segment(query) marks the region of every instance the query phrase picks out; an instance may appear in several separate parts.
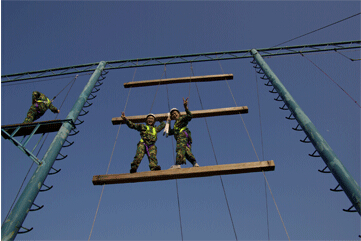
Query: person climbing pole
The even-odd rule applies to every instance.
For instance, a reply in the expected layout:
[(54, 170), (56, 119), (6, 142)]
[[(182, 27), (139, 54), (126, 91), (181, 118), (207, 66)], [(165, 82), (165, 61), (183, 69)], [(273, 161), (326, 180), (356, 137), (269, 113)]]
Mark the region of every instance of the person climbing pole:
[(45, 112), (49, 109), (54, 113), (58, 113), (61, 111), (55, 107), (52, 103), (52, 100), (50, 100), (43, 94), (37, 91), (33, 91), (32, 94), (32, 104), (23, 123), (24, 124), (28, 124), (33, 122), (38, 119), (45, 114)]
[(182, 116), (177, 108), (170, 109), (170, 117), (168, 117), (167, 121), (175, 120), (173, 128), (169, 130), (169, 135), (174, 135), (176, 142), (176, 164), (170, 167), (172, 169), (176, 169), (181, 168), (181, 164), (186, 164), (186, 159), (195, 167), (200, 167), (192, 153), (191, 148), (192, 142), (191, 133), (187, 126), (192, 119), (192, 115), (188, 108), (188, 97), (185, 101), (183, 97), (183, 103), (186, 114)]
[(131, 165), (130, 173), (134, 173), (138, 171), (137, 170), (145, 154), (147, 155), (149, 162), (149, 167), (151, 171), (161, 170), (161, 168), (158, 164), (157, 155), (157, 148), (155, 144), (157, 140), (157, 133), (161, 131), (165, 127), (165, 123), (162, 121), (159, 126), (154, 126), (156, 120), (154, 114), (148, 114), (146, 118), (146, 125), (142, 124), (135, 124), (127, 119), (123, 111), (121, 117), (125, 120), (128, 127), (136, 130), (140, 132), (141, 140), (138, 142), (137, 147), (136, 154), (133, 161)]

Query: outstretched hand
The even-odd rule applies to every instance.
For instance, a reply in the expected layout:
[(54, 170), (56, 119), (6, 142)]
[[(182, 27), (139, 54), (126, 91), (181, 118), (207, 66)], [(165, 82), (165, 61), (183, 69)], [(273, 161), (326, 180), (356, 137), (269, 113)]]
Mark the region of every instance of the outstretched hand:
[(123, 111), (121, 117), (122, 119), (126, 119), (125, 113)]
[(185, 100), (184, 98), (183, 96), (183, 104), (186, 111), (188, 108), (188, 96)]

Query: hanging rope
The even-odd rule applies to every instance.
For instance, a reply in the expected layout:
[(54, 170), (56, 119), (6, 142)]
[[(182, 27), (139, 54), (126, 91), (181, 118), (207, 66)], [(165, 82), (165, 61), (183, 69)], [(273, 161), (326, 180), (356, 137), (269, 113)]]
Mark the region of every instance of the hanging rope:
[[(235, 237), (236, 240), (238, 240), (236, 231), (230, 208), (227, 196), (224, 185), (223, 180), (221, 175), (220, 177), (219, 175), (221, 184), (225, 198), (226, 203), (231, 221)], [(204, 118), (206, 125), (212, 148), (216, 163), (218, 166), (218, 162), (213, 143), (210, 132), (206, 117)], [(201, 99), (197, 83), (195, 83), (196, 88), (201, 106), (202, 110), (204, 110), (203, 104)], [(194, 72), (191, 64), (191, 68), (192, 74), (194, 77)]]
[[(261, 142), (262, 154), (262, 158), (263, 162), (265, 160), (264, 153), (263, 135), (262, 129), (263, 131), (262, 124), (260, 100), (258, 84), (258, 81), (256, 69), (255, 70), (255, 77), (256, 81), (258, 105), (259, 115), (260, 124)], [(269, 224), (269, 218), (268, 203), (268, 199), (267, 190), (266, 181), (264, 181), (265, 193), (266, 212), (267, 220), (267, 224), (268, 240), (270, 240), (270, 234), (269, 229), (270, 231)]]
[(357, 105), (361, 108), (360, 104), (349, 94), (334, 80), (328, 75), (318, 66), (303, 54), (302, 53), (300, 54), (304, 57), (310, 62), (324, 74), (333, 82), (344, 92), (347, 96), (353, 100), (356, 104)]
[[(290, 239), (288, 233), (283, 220), (280, 212), (273, 194), (271, 188), (267, 179), (264, 171), (262, 171), (264, 178), (267, 184), (269, 190), (273, 199), (275, 206), (279, 215), (287, 236), (288, 238), (289, 241)], [(248, 130), (241, 114), (240, 115), (241, 119), (245, 128), (247, 134), (253, 149), (258, 160), (259, 162), (260, 160), (256, 150), (254, 146), (253, 142), (251, 138)], [(238, 107), (238, 106), (232, 91), (227, 80), (225, 80), (230, 91), (232, 97), (236, 106)], [(224, 74), (223, 68), (222, 67), (219, 61), (218, 61), (223, 73)]]
[[(33, 166), (34, 162), (32, 162), (31, 166), (30, 166), (28, 171), (24, 178), (16, 196), (5, 218), (5, 222), (8, 217), (15, 203), (18, 198), (19, 195), (26, 180)], [(76, 75), (76, 77), (69, 82), (66, 86), (58, 95), (72, 82), (74, 83), (72, 84), (61, 105), (59, 108), (60, 109), (64, 103), (71, 89), (74, 84), (76, 79), (77, 79), (78, 75)], [(49, 134), (48, 132), (45, 138), (36, 155), (37, 156), (38, 156)], [(45, 134), (43, 133), (40, 138), (39, 143)], [(57, 113), (55, 119), (56, 119), (59, 114), (60, 113)], [(55, 98), (56, 97), (52, 98), (55, 99)]]
[[(100, 196), (95, 214), (95, 215), (90, 232), (88, 239), (88, 241), (90, 240), (92, 234), (96, 219), (99, 209), (102, 197), (104, 192), (105, 186), (105, 184), (103, 184), (102, 189)], [(110, 158), (107, 169), (106, 174), (107, 175), (109, 171), (112, 159), (117, 141), (120, 131), (120, 129), (122, 125), (120, 124), (118, 129), (114, 144)], [(128, 102), (130, 94), (132, 88), (130, 88), (128, 94), (124, 108), (123, 113), (124, 111), (125, 113)], [(134, 72), (132, 81), (134, 81), (135, 75), (137, 68), (136, 68)]]
[(162, 74), (161, 78), (157, 87), (155, 95), (153, 99), (153, 100), (149, 113), (153, 112), (152, 111), (153, 106), (155, 102), (156, 97), (157, 95), (161, 80), (163, 78), (163, 74), (164, 76), (166, 72), (166, 65), (164, 65), (164, 70)]
[(294, 40), (305, 36), (318, 31), (331, 26), (341, 22), (349, 19), (359, 15), (361, 14), (361, 12), (356, 14), (355, 14), (343, 19), (333, 23), (320, 28), (312, 31), (310, 32), (297, 37), (284, 42), (274, 46), (272, 47), (276, 47), (278, 46), (289, 42)]
[[(183, 241), (183, 235), (182, 220), (181, 216), (180, 201), (179, 192), (178, 183), (178, 179), (176, 179), (176, 187), (177, 199), (178, 209), (179, 219), (181, 235), (181, 240)], [(166, 86), (167, 97), (168, 109), (170, 112), (170, 100), (169, 96), (168, 83)], [(174, 149), (174, 145), (173, 138), (172, 139), (172, 148), (173, 162), (173, 166), (176, 162), (176, 159), (174, 153), (175, 153)], [(166, 64), (164, 67), (164, 74), (165, 78), (167, 78), (166, 73)]]

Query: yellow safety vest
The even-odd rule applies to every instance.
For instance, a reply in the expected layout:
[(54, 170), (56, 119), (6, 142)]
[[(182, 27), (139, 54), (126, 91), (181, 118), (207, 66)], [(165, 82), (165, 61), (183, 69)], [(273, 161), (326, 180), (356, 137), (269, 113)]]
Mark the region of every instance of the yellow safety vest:
[(51, 102), (47, 97), (47, 100), (46, 101), (40, 100), (35, 101), (41, 103), (42, 103), (42, 102), (46, 104), (47, 107), (49, 107), (51, 103)]
[[(157, 134), (155, 127), (152, 128), (152, 133), (151, 134), (154, 136), (158, 135)], [(146, 126), (147, 130), (146, 129), (145, 133), (150, 133), (150, 127), (148, 125)], [(140, 142), (144, 142), (143, 138), (142, 140), (141, 138)]]

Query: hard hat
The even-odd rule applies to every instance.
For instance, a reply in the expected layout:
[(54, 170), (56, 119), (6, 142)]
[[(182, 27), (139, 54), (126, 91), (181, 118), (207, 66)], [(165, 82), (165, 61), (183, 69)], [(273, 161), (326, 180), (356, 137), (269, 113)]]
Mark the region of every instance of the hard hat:
[(148, 118), (150, 116), (154, 116), (152, 117), (156, 118), (154, 114), (150, 113), (145, 117)]
[(170, 111), (171, 114), (173, 111), (178, 111), (176, 112), (180, 113), (178, 109), (176, 108), (172, 108)]

